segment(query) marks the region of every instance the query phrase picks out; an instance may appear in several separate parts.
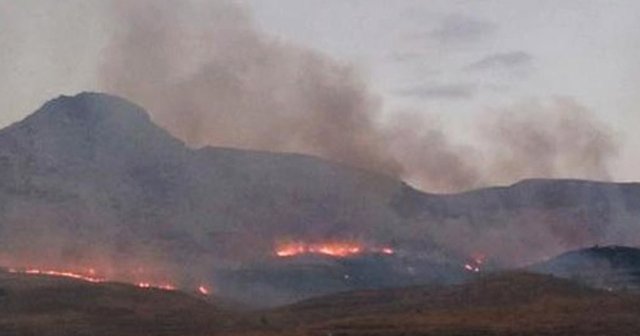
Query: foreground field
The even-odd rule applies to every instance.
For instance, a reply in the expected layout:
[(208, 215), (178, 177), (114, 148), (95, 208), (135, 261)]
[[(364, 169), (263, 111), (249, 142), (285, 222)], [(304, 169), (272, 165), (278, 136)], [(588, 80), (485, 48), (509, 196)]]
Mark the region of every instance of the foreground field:
[(134, 286), (107, 283), (97, 284), (45, 276), (31, 276), (0, 273), (0, 335), (15, 336), (29, 335), (48, 336), (101, 335), (109, 336), (182, 335), (381, 335), (583, 335), (637, 335), (640, 328), (640, 297), (631, 293), (600, 291), (549, 276), (520, 273), (509, 273), (485, 276), (467, 284), (438, 287), (421, 287), (353, 292), (322, 297), (271, 310), (241, 312), (215, 299), (205, 300), (201, 297), (178, 292), (138, 288)]

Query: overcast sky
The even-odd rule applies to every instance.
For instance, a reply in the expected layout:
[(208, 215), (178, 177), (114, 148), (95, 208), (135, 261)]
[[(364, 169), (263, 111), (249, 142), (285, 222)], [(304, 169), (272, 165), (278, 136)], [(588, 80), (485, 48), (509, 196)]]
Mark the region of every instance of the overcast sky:
[[(610, 163), (615, 180), (640, 180), (640, 136), (637, 130), (640, 118), (640, 0), (465, 0), (246, 0), (245, 4), (262, 30), (281, 39), (316, 49), (342, 62), (353, 64), (383, 99), (386, 114), (401, 110), (422, 111), (437, 116), (460, 141), (475, 141), (467, 130), (477, 114), (492, 109), (498, 110), (523, 101), (563, 96), (575, 99), (613, 129), (622, 148), (617, 158)], [(46, 100), (60, 94), (100, 89), (96, 79), (96, 70), (109, 35), (104, 2), (79, 0), (52, 1), (0, 0), (0, 125), (4, 126), (25, 117)], [(68, 61), (70, 48), (73, 52), (73, 61)]]

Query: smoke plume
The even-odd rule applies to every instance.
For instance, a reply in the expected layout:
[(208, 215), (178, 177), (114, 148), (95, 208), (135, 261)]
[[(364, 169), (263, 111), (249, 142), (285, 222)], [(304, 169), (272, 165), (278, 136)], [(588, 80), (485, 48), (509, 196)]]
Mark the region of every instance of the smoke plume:
[(480, 137), (488, 146), (460, 146), (436, 123), (398, 113), (387, 122), (380, 122), (382, 103), (352, 66), (338, 62), (318, 52), (284, 42), (259, 30), (253, 23), (249, 12), (240, 5), (224, 0), (203, 2), (158, 0), (132, 1), (114, 0), (112, 4), (115, 31), (106, 51), (100, 77), (105, 90), (128, 97), (146, 107), (158, 123), (194, 147), (208, 145), (310, 154), (387, 174), (410, 181), (423, 189), (435, 191), (457, 191), (494, 183), (503, 183), (527, 177), (554, 177), (565, 176), (604, 179), (608, 177), (606, 162), (616, 151), (606, 127), (590, 119), (587, 109), (567, 99), (555, 101), (548, 105), (538, 103), (524, 104), (503, 112), (491, 123), (481, 122)]
[(607, 126), (595, 120), (588, 110), (572, 99), (559, 97), (549, 102), (532, 101), (516, 105), (496, 113), (480, 129), (482, 136), (488, 141), (490, 150), (487, 171), (487, 179), (497, 181), (502, 180), (510, 181), (524, 177), (545, 177), (578, 178), (609, 180), (607, 163), (618, 153), (613, 134)]
[[(293, 46), (262, 34), (253, 26), (244, 9), (225, 1), (215, 1), (195, 6), (163, 0), (159, 1), (114, 1), (114, 12), (123, 31), (116, 35), (108, 50), (109, 56), (104, 64), (103, 76), (106, 89), (138, 101), (150, 110), (156, 121), (193, 146), (211, 145), (277, 151), (301, 152), (350, 163), (395, 175), (399, 168), (384, 149), (384, 140), (377, 128), (375, 118), (380, 104), (350, 66), (340, 64), (313, 51)], [(211, 18), (206, 26), (190, 27), (184, 22), (193, 15), (206, 15)]]

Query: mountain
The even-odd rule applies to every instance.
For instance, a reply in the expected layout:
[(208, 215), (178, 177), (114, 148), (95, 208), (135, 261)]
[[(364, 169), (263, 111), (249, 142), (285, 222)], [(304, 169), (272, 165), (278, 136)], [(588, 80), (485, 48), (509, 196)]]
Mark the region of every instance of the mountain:
[[(395, 178), (304, 155), (262, 152), (212, 147), (192, 149), (155, 124), (142, 108), (121, 98), (99, 93), (82, 93), (75, 96), (62, 96), (48, 102), (31, 116), (0, 131), (0, 266), (44, 266), (48, 269), (95, 268), (111, 279), (134, 281), (140, 277), (168, 279), (184, 288), (195, 288), (202, 283), (212, 284), (224, 292), (242, 295), (247, 287), (255, 289), (248, 297), (255, 299), (275, 295), (293, 300), (302, 298), (307, 287), (290, 285), (314, 276), (321, 276), (313, 293), (422, 283), (459, 281), (465, 277), (464, 264), (482, 265), (482, 270), (518, 266), (572, 249), (599, 244), (640, 245), (640, 234), (636, 229), (640, 206), (640, 185), (568, 180), (527, 180), (511, 186), (482, 189), (459, 194), (444, 195), (421, 192)], [(350, 259), (320, 258), (284, 262), (275, 256), (274, 247), (280, 241), (344, 241), (369, 245), (394, 247), (395, 255), (373, 262), (365, 255)], [(344, 275), (365, 273), (375, 269), (379, 277), (345, 281)]]
[[(93, 268), (106, 272), (109, 279), (131, 280), (137, 278), (141, 269), (146, 277), (168, 279), (187, 288), (195, 288), (199, 283), (226, 280), (215, 278), (221, 268), (228, 274), (248, 263), (273, 258), (274, 243), (282, 239), (350, 239), (385, 243), (394, 238), (389, 232), (404, 225), (402, 220), (389, 205), (389, 201), (404, 185), (400, 182), (384, 176), (302, 155), (269, 153), (219, 148), (191, 149), (154, 124), (142, 108), (120, 98), (98, 93), (83, 93), (72, 97), (62, 96), (47, 103), (32, 115), (0, 132), (0, 264), (17, 267), (32, 266), (49, 269)], [(426, 241), (425, 248), (434, 248)]]
[(527, 269), (535, 272), (548, 274), (577, 281), (593, 287), (611, 290), (625, 290), (640, 291), (640, 249), (620, 246), (611, 246), (601, 247), (597, 246), (590, 248), (567, 252), (559, 256), (532, 266)]
[[(206, 252), (227, 253), (237, 256), (271, 253), (272, 241), (264, 238), (293, 237), (306, 233), (320, 236), (332, 233), (349, 236), (367, 232), (383, 223), (400, 224), (379, 199), (399, 187), (400, 183), (378, 175), (337, 165), (302, 155), (276, 154), (214, 148), (190, 149), (151, 122), (142, 109), (119, 98), (101, 94), (86, 93), (71, 97), (61, 97), (46, 104), (31, 117), (0, 131), (0, 189), (3, 200), (3, 237), (11, 237), (11, 244), (30, 243), (45, 239), (40, 248), (47, 248), (72, 235), (72, 242), (116, 240), (126, 249), (133, 239), (163, 239), (192, 246), (192, 253)], [(361, 224), (362, 230), (353, 226), (351, 222)], [(45, 236), (41, 230), (51, 230)]]

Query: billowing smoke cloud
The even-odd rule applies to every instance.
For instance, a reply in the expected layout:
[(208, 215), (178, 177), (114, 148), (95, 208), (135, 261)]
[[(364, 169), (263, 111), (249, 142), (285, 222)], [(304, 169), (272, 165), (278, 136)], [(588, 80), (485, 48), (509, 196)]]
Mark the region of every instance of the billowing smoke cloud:
[[(393, 126), (382, 128), (379, 123), (380, 99), (373, 94), (352, 67), (337, 62), (316, 52), (281, 42), (257, 31), (243, 9), (222, 0), (195, 7), (184, 6), (168, 1), (143, 2), (114, 2), (115, 16), (123, 30), (113, 38), (103, 70), (103, 77), (106, 90), (127, 96), (148, 108), (157, 122), (194, 146), (209, 145), (307, 153), (396, 176), (415, 177), (426, 187), (449, 188), (453, 186), (462, 188), (474, 183), (473, 176), (445, 135), (435, 127), (420, 127), (423, 122), (413, 117), (410, 122), (398, 119), (392, 122)], [(208, 15), (213, 18), (207, 27), (193, 27), (185, 24), (184, 20), (193, 15)], [(209, 13), (195, 14), (204, 7)]]
[(480, 131), (489, 142), (491, 150), (487, 170), (489, 179), (496, 180), (510, 181), (525, 177), (559, 177), (570, 178), (575, 177), (605, 180), (609, 179), (607, 163), (614, 157), (617, 151), (613, 135), (607, 127), (594, 119), (586, 108), (569, 98), (557, 98), (549, 102), (534, 101), (517, 105), (497, 113)]
[(440, 127), (440, 123), (434, 120), (425, 121), (425, 116), (408, 113), (404, 113), (389, 122), (385, 131), (388, 147), (402, 165), (403, 169), (401, 178), (410, 183), (430, 190), (446, 191), (455, 190), (464, 190), (476, 185), (480, 180), (480, 168), (474, 165), (477, 158), (470, 146), (456, 145)]
[(247, 9), (226, 0), (204, 2), (184, 1), (179, 3), (167, 0), (134, 2), (117, 0), (112, 3), (115, 32), (106, 51), (101, 77), (105, 90), (128, 97), (146, 107), (157, 122), (193, 146), (213, 145), (264, 150), (306, 153), (384, 173), (408, 180), (426, 190), (453, 191), (480, 186), (490, 182), (502, 183), (533, 176), (555, 177), (560, 176), (607, 178), (606, 163), (616, 149), (602, 126), (589, 119), (587, 111), (576, 103), (565, 100), (546, 106), (538, 104), (518, 106), (506, 112), (483, 132), (490, 148), (456, 145), (438, 123), (426, 122), (424, 117), (410, 117), (399, 113), (389, 121), (380, 122), (381, 98), (373, 94), (354, 68), (336, 61), (318, 52), (286, 43), (260, 31), (252, 22)]
[[(169, 1), (115, 1), (114, 6), (117, 22), (123, 29), (111, 44), (103, 70), (105, 89), (130, 97), (149, 109), (158, 122), (193, 146), (212, 145), (278, 151), (302, 152), (363, 166), (396, 175), (400, 167), (384, 149), (384, 140), (377, 128), (375, 119), (379, 103), (351, 67), (340, 64), (317, 53), (278, 41), (258, 32), (243, 9), (226, 1), (215, 1), (195, 6)], [(211, 18), (206, 25), (195, 27), (188, 25), (186, 21), (199, 14)]]

